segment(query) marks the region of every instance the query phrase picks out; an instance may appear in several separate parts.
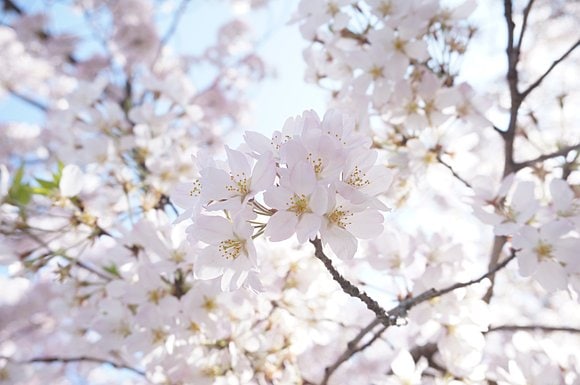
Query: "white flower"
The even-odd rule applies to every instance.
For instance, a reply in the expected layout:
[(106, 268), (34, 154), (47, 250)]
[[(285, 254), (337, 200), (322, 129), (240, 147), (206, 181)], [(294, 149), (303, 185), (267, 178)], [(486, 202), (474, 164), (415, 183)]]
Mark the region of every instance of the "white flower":
[(248, 210), (241, 210), (231, 220), (218, 216), (208, 216), (200, 215), (190, 229), (190, 235), (208, 244), (200, 253), (194, 265), (195, 278), (206, 280), (221, 277), (221, 287), (223, 291), (237, 289), (245, 283), (249, 276), (251, 271), (257, 268), (256, 251), (252, 240), (253, 228), (248, 221), (253, 217), (252, 212)]

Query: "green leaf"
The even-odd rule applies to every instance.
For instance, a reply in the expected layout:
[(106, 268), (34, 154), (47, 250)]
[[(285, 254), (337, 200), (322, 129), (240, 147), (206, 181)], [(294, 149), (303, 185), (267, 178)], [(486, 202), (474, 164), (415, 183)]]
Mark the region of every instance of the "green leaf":
[(121, 278), (121, 276), (116, 265), (114, 263), (110, 263), (112, 264), (108, 266), (104, 266), (103, 269), (110, 274), (116, 277)]
[(8, 202), (13, 204), (20, 205), (25, 205), (29, 203), (33, 194), (31, 186), (27, 183), (23, 183), (24, 171), (24, 166), (21, 166), (16, 172), (11, 186), (8, 192)]
[(50, 190), (53, 189), (58, 188), (58, 183), (57, 183), (54, 181), (44, 180), (39, 178), (35, 178), (36, 181), (42, 188)]

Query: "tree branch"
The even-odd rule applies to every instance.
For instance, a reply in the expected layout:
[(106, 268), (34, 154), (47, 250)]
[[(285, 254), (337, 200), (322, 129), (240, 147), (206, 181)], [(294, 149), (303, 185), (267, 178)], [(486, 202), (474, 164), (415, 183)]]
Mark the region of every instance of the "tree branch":
[(324, 253), (322, 244), (319, 238), (309, 241), (315, 246), (315, 256), (322, 261), (326, 268), (331, 274), (333, 278), (340, 286), (345, 293), (351, 296), (359, 299), (364, 302), (368, 309), (374, 312), (376, 316), (386, 327), (394, 324), (396, 320), (392, 320), (383, 308), (373, 299), (368, 296), (365, 292), (361, 290), (346, 279), (339, 273), (333, 265), (331, 260)]
[(112, 366), (117, 369), (122, 369), (130, 371), (141, 376), (146, 377), (146, 373), (145, 372), (130, 366), (105, 359), (94, 357), (85, 356), (73, 357), (54, 357), (56, 356), (39, 357), (26, 360), (15, 360), (9, 357), (0, 356), (0, 359), (4, 359), (13, 363), (21, 365), (25, 364), (42, 363), (60, 363), (64, 364), (80, 362), (99, 364), (107, 364)]
[(529, 1), (523, 12), (523, 20), (522, 25), (519, 36), (518, 41), (516, 48), (518, 54), (518, 58), (521, 52), (521, 48), (523, 39), (527, 26), (528, 18), (532, 7), (535, 0), (529, 0)]
[[(360, 346), (348, 344), (347, 350), (342, 353), (333, 364), (325, 368), (325, 373), (320, 385), (327, 385), (329, 380), (332, 375), (344, 362), (348, 361), (351, 357), (360, 352), (363, 351), (370, 346), (377, 340), (381, 337), (383, 333), (387, 330), (388, 326), (383, 325), (381, 329), (374, 333), (373, 337), (367, 342)], [(361, 335), (362, 331), (357, 336)], [(373, 327), (379, 323), (377, 322)], [(367, 331), (365, 334), (369, 332)]]
[[(430, 289), (420, 294), (419, 296), (404, 301), (397, 307), (403, 306), (407, 310), (422, 302), (441, 296), (457, 289), (469, 286), (481, 282), (481, 281), (494, 275), (498, 271), (507, 266), (516, 256), (516, 252), (512, 249), (511, 255), (502, 262), (496, 265), (482, 276), (464, 283), (457, 283), (440, 290)], [(390, 310), (388, 314), (392, 314)]]
[(44, 112), (48, 111), (48, 107), (41, 102), (38, 101), (10, 88), (8, 89), (9, 93), (18, 99), (19, 99)]
[(507, 331), (511, 332), (520, 331), (532, 331), (555, 332), (559, 332), (580, 333), (580, 328), (566, 327), (558, 327), (539, 325), (502, 325), (500, 326), (490, 327), (486, 333), (494, 332), (499, 331)]
[(437, 158), (440, 163), (448, 169), (449, 169), (453, 176), (457, 179), (467, 187), (471, 189), (472, 187), (470, 183), (468, 182), (458, 174), (457, 173), (450, 164), (446, 163), (441, 157), (442, 156), (438, 156)]
[[(372, 309), (365, 299), (360, 297), (366, 293), (361, 293), (359, 289), (343, 277), (334, 267), (331, 261), (323, 252), (321, 242), (318, 238), (310, 242), (315, 246), (315, 256), (322, 261), (335, 280), (339, 283), (344, 292), (363, 301), (376, 314), (376, 318), (360, 331), (352, 340), (347, 343), (347, 349), (337, 358), (333, 364), (325, 368), (325, 374), (320, 385), (327, 385), (330, 377), (344, 362), (348, 361), (351, 357), (372, 345), (389, 326), (400, 324), (400, 319), (405, 317), (410, 309), (421, 303), (446, 294), (460, 288), (466, 287), (480, 282), (485, 279), (492, 277), (495, 273), (508, 265), (516, 256), (516, 252), (512, 249), (511, 255), (502, 262), (496, 265), (486, 273), (477, 278), (466, 282), (454, 284), (439, 290), (433, 289), (429, 289), (414, 297), (402, 301), (396, 306), (386, 312), (373, 300), (367, 297), (370, 301), (380, 308), (378, 312)], [(383, 327), (377, 331), (369, 341), (359, 346), (359, 342), (379, 324), (383, 324)]]
[(530, 94), (533, 90), (539, 86), (546, 77), (550, 74), (553, 69), (570, 55), (580, 44), (580, 38), (561, 56), (551, 64), (549, 68), (545, 71), (543, 75), (542, 75), (525, 90), (521, 94), (521, 98), (522, 100)]
[(552, 153), (542, 155), (534, 159), (529, 160), (523, 162), (515, 163), (514, 168), (515, 166), (515, 172), (523, 168), (528, 167), (546, 160), (562, 156), (566, 156), (569, 152), (574, 151), (580, 151), (580, 143), (578, 144), (572, 145), (562, 148), (559, 150)]
[(507, 80), (509, 89), (511, 102), (510, 109), (510, 116), (507, 130), (503, 136), (504, 140), (504, 169), (503, 176), (505, 177), (513, 171), (513, 146), (515, 135), (518, 112), (521, 105), (522, 99), (518, 87), (519, 75), (517, 69), (517, 65), (519, 58), (519, 52), (514, 47), (514, 30), (515, 26), (512, 15), (512, 0), (504, 0), (504, 6), (505, 10), (504, 14), (507, 27), (508, 39), (506, 51), (508, 62)]

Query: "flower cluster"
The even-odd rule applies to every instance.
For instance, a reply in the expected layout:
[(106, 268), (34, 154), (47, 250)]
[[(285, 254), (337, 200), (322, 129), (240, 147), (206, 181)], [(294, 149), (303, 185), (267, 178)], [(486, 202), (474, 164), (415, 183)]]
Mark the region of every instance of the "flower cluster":
[(192, 213), (193, 223), (188, 232), (190, 239), (207, 245), (201, 252), (196, 265), (196, 277), (206, 279), (222, 276), (222, 289), (239, 288), (259, 266), (253, 240), (262, 234), (274, 243), (294, 237), (302, 244), (319, 236), (339, 258), (345, 259), (352, 258), (356, 252), (359, 239), (369, 239), (379, 235), (383, 228), (383, 211), (388, 209), (379, 197), (387, 191), (392, 179), (392, 172), (378, 160), (378, 152), (370, 148), (370, 141), (355, 130), (354, 122), (339, 111), (331, 110), (320, 120), (316, 113), (309, 111), (287, 121), (281, 131), (275, 131), (271, 139), (255, 132), (247, 132), (242, 147), (245, 151), (226, 148), (227, 161), (210, 163), (199, 167), (199, 178), (178, 188), (176, 200)]

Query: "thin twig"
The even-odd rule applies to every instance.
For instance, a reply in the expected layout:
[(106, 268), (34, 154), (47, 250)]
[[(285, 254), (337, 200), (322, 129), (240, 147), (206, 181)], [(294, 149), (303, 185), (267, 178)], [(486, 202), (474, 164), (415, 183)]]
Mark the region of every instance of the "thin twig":
[(387, 330), (388, 326), (384, 326), (376, 332), (375, 332), (372, 338), (361, 346), (355, 346), (344, 351), (335, 362), (331, 365), (325, 368), (325, 373), (320, 385), (327, 385), (329, 380), (332, 375), (341, 365), (352, 357), (356, 354), (365, 350), (380, 338), (385, 331)]
[(450, 164), (446, 163), (439, 155), (437, 158), (440, 163), (448, 169), (449, 169), (453, 176), (465, 185), (466, 187), (471, 188), (472, 188), (471, 184), (468, 182), (457, 173)]
[(44, 112), (48, 111), (48, 107), (41, 102), (38, 101), (19, 92), (12, 89), (8, 89), (11, 95), (15, 97)]
[(580, 143), (575, 145), (567, 146), (557, 151), (539, 156), (537, 158), (522, 162), (515, 163), (515, 171), (519, 170), (523, 168), (528, 167), (546, 160), (562, 156), (566, 157), (565, 156), (572, 151), (580, 151)]
[[(420, 303), (441, 296), (457, 289), (469, 286), (478, 283), (494, 274), (508, 265), (516, 256), (516, 252), (512, 249), (511, 255), (484, 274), (477, 278), (463, 283), (457, 283), (440, 290), (431, 289), (427, 290), (416, 297), (411, 298), (401, 302), (397, 308), (401, 307), (406, 311)], [(393, 315), (392, 309), (388, 314)]]
[(529, 0), (529, 1), (523, 12), (523, 20), (522, 25), (519, 36), (518, 41), (516, 48), (518, 54), (518, 58), (521, 52), (521, 48), (523, 39), (527, 26), (528, 18), (532, 7), (535, 0)]
[(530, 94), (534, 89), (538, 87), (547, 76), (551, 73), (554, 68), (568, 57), (576, 48), (580, 46), (580, 38), (561, 56), (551, 64), (549, 68), (534, 82), (528, 86), (528, 88), (521, 93), (522, 100)]
[(39, 357), (26, 360), (15, 360), (9, 357), (0, 356), (0, 359), (4, 359), (13, 363), (21, 365), (25, 364), (42, 363), (61, 363), (66, 364), (71, 363), (82, 362), (100, 364), (107, 364), (113, 366), (114, 368), (127, 370), (144, 377), (146, 377), (146, 373), (143, 371), (130, 366), (105, 359), (94, 357), (85, 356), (73, 357), (54, 357), (56, 356)]
[(322, 244), (319, 238), (309, 241), (315, 246), (315, 256), (322, 261), (326, 268), (331, 274), (333, 278), (341, 287), (346, 294), (359, 299), (364, 302), (368, 309), (374, 312), (377, 318), (386, 326), (392, 325), (393, 323), (386, 311), (373, 299), (368, 296), (365, 292), (361, 290), (346, 279), (339, 273), (333, 265), (331, 260), (324, 253)]
[[(362, 351), (368, 347), (391, 325), (397, 325), (400, 320), (407, 316), (408, 311), (415, 306), (431, 299), (444, 295), (457, 289), (466, 287), (480, 282), (483, 280), (492, 276), (498, 271), (507, 266), (516, 256), (516, 251), (512, 249), (511, 255), (502, 262), (496, 265), (486, 273), (475, 279), (466, 282), (454, 284), (439, 290), (431, 289), (425, 291), (416, 296), (402, 301), (396, 306), (387, 311), (382, 308), (373, 300), (369, 298), (374, 304), (380, 308), (377, 311), (373, 310), (366, 300), (360, 297), (361, 293), (359, 289), (343, 277), (334, 267), (331, 261), (323, 252), (321, 242), (318, 238), (310, 242), (315, 246), (315, 256), (322, 261), (327, 269), (345, 292), (346, 293), (363, 301), (378, 316), (358, 333), (347, 345), (347, 349), (337, 358), (333, 364), (325, 368), (325, 375), (320, 385), (326, 385), (330, 377), (340, 366), (354, 355)], [(363, 338), (380, 324), (384, 325), (375, 335), (372, 339), (360, 346), (359, 345)]]
[(580, 328), (568, 327), (560, 327), (540, 325), (502, 325), (500, 326), (490, 327), (486, 333), (494, 332), (499, 331), (532, 331), (555, 332), (559, 332), (580, 333)]

